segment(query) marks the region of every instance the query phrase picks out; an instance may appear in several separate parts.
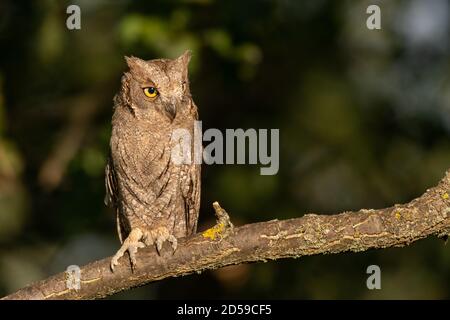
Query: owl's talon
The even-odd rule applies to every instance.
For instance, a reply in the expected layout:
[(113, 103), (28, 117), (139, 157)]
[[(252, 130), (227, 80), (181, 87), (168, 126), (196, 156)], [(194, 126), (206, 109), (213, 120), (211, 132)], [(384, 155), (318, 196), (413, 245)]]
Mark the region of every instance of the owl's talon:
[(144, 242), (149, 246), (154, 244), (158, 255), (161, 255), (161, 252), (164, 242), (167, 241), (171, 244), (174, 253), (177, 247), (177, 241), (176, 237), (172, 234), (170, 234), (169, 230), (165, 227), (158, 227), (158, 228), (146, 231), (145, 233)]
[(158, 238), (156, 241), (156, 249), (159, 255), (160, 255), (161, 249), (162, 249), (163, 241), (164, 241), (163, 238)]
[(171, 234), (168, 238), (168, 240), (171, 244), (173, 251), (174, 254), (177, 248), (178, 244), (176, 237), (175, 237), (172, 235)]
[(140, 229), (133, 229), (123, 243), (121, 247), (113, 257), (110, 266), (113, 273), (115, 268), (119, 264), (119, 260), (127, 250), (129, 254), (132, 270), (134, 270), (137, 265), (136, 254), (139, 248), (144, 248), (145, 244), (140, 241), (142, 237), (143, 233)]

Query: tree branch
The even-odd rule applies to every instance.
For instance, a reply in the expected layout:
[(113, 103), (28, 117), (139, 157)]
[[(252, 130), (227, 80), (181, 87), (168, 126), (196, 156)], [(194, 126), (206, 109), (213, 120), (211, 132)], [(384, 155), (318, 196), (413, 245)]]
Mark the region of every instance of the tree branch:
[(428, 190), (420, 197), (406, 204), (383, 209), (371, 210), (363, 209), (357, 212), (349, 212), (333, 215), (324, 215), (308, 214), (300, 218), (280, 221), (276, 220), (245, 225), (237, 228), (233, 227), (226, 212), (216, 202), (214, 206), (218, 219), (216, 226), (185, 240), (181, 239), (177, 250), (173, 255), (169, 245), (164, 246), (160, 257), (154, 248), (144, 248), (138, 252), (138, 268), (132, 273), (128, 259), (122, 257), (113, 274), (110, 269), (110, 258), (93, 262), (81, 268), (81, 284), (79, 290), (68, 289), (66, 285), (67, 274), (63, 272), (19, 290), (3, 299), (92, 299), (105, 297), (127, 289), (168, 278), (196, 273), (229, 265), (287, 258), (296, 258), (307, 255), (335, 253), (347, 251), (362, 251), (373, 248), (400, 247), (429, 236), (447, 237), (450, 233), (450, 169), (437, 186)]

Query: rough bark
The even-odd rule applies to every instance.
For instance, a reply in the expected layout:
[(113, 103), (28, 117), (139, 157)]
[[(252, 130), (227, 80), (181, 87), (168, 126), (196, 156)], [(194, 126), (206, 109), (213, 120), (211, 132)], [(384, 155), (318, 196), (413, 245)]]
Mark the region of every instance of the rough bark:
[(181, 240), (177, 250), (173, 255), (169, 245), (164, 246), (160, 257), (153, 248), (146, 248), (138, 251), (138, 268), (132, 273), (128, 258), (122, 258), (114, 273), (110, 270), (110, 258), (93, 262), (81, 268), (81, 285), (79, 290), (66, 288), (67, 273), (63, 272), (19, 290), (3, 299), (92, 299), (105, 297), (127, 289), (168, 278), (196, 273), (229, 265), (287, 258), (296, 258), (307, 255), (338, 253), (348, 251), (362, 251), (375, 248), (400, 247), (429, 236), (447, 237), (450, 233), (450, 170), (440, 183), (409, 203), (382, 209), (363, 209), (357, 212), (346, 212), (334, 215), (325, 215), (307, 214), (300, 218), (280, 221), (276, 220), (245, 225), (237, 228), (233, 227), (226, 212), (216, 202), (214, 205), (218, 219), (216, 226), (185, 240)]

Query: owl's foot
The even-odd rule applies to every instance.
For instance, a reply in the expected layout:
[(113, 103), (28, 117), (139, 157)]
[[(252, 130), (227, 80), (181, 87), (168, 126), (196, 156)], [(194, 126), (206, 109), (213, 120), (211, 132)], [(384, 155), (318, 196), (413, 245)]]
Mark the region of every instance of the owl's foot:
[(144, 241), (147, 246), (154, 245), (155, 245), (158, 253), (159, 255), (162, 248), (164, 242), (167, 241), (172, 244), (171, 245), (174, 253), (177, 248), (177, 244), (178, 245), (176, 237), (172, 234), (169, 231), (166, 227), (158, 227), (158, 228), (147, 230), (144, 233)]
[(140, 241), (143, 236), (143, 232), (138, 228), (133, 229), (123, 243), (121, 247), (114, 256), (111, 261), (110, 267), (113, 272), (115, 267), (119, 264), (118, 261), (124, 254), (127, 250), (130, 257), (131, 266), (133, 270), (137, 264), (136, 259), (136, 253), (139, 248), (145, 247), (144, 243)]

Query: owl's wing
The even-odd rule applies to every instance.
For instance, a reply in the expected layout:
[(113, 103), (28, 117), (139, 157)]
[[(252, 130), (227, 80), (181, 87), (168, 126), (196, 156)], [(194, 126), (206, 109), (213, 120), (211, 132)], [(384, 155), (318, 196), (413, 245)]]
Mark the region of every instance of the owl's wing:
[[(184, 190), (188, 190), (184, 194), (186, 210), (186, 222), (187, 236), (196, 233), (200, 206), (201, 188), (201, 165), (194, 163), (188, 165), (187, 180), (187, 187), (185, 186)], [(193, 115), (194, 120), (198, 120), (197, 108), (193, 101), (191, 101), (192, 105), (192, 109)], [(198, 150), (193, 151), (202, 153), (202, 149)], [(192, 160), (194, 160), (196, 156), (192, 156)]]
[(105, 168), (105, 184), (106, 192), (104, 200), (104, 204), (115, 209), (116, 215), (116, 223), (118, 235), (121, 243), (123, 243), (123, 240), (128, 236), (125, 232), (126, 229), (122, 222), (118, 205), (118, 198), (119, 194), (116, 174), (112, 162), (111, 157), (109, 157)]
[(188, 177), (187, 181), (188, 185), (187, 192), (184, 194), (186, 210), (186, 220), (187, 236), (195, 233), (197, 229), (197, 224), (199, 213), (200, 204), (201, 176), (201, 166), (198, 164), (191, 164), (188, 168)]

